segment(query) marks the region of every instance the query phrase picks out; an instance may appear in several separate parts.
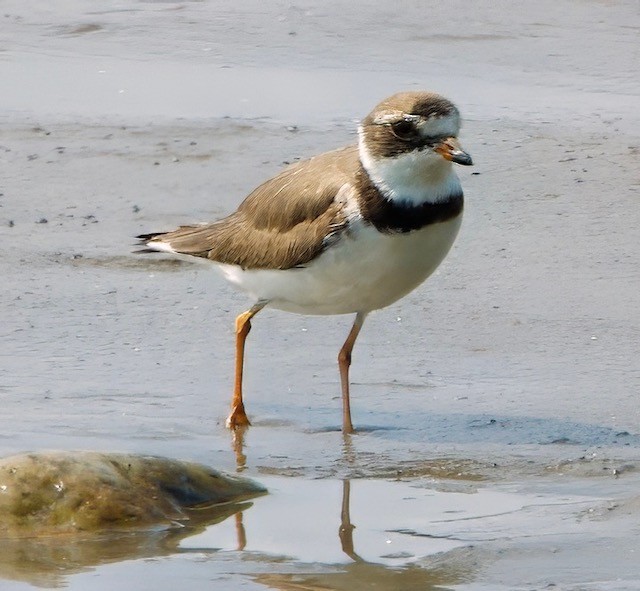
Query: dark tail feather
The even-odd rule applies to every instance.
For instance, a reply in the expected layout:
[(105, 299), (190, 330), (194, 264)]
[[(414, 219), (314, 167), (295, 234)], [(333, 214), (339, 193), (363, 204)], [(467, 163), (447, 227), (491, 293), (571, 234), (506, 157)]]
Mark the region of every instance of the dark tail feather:
[(145, 243), (154, 238), (161, 236), (166, 233), (161, 232), (157, 232), (155, 233), (141, 234), (136, 236), (136, 237), (141, 243)]
[[(142, 246), (147, 247), (147, 242), (156, 237), (161, 236), (165, 233), (149, 233), (147, 234), (142, 234), (135, 236), (138, 240), (136, 246)], [(134, 254), (153, 253), (158, 253), (158, 249), (147, 248), (143, 248), (137, 249), (133, 251)]]

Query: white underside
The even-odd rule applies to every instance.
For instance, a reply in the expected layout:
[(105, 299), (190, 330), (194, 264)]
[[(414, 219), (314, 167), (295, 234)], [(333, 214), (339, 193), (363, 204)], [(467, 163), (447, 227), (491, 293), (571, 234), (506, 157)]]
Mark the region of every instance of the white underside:
[(233, 284), (252, 295), (257, 300), (267, 300), (271, 307), (295, 313), (319, 315), (367, 312), (388, 306), (407, 294), (433, 273), (451, 248), (460, 227), (461, 216), (451, 220), (427, 226), (420, 230), (404, 234), (382, 234), (372, 226), (365, 226), (360, 221), (352, 225), (351, 231), (306, 267), (286, 270), (246, 270), (234, 265), (218, 264), (225, 277)]

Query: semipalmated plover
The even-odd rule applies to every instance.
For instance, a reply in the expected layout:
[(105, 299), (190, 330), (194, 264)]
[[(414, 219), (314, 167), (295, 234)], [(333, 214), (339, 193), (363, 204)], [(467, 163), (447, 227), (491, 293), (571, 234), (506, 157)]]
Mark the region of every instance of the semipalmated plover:
[(302, 314), (325, 315), (355, 313), (355, 321), (338, 356), (343, 402), (343, 432), (352, 432), (348, 375), (353, 347), (368, 312), (389, 306), (422, 283), (439, 265), (452, 246), (460, 226), (463, 207), (463, 191), (451, 164), (472, 165), (471, 157), (459, 146), (460, 114), (454, 104), (442, 96), (428, 92), (402, 92), (384, 100), (360, 123), (358, 144), (322, 154), (290, 166), (255, 189), (230, 216), (212, 223), (181, 227), (171, 232), (140, 235), (146, 251), (160, 251), (204, 257), (215, 263), (229, 281), (252, 295), (255, 301), (254, 305), (236, 318), (236, 358), (235, 385), (227, 427), (234, 428), (250, 425), (243, 405), (242, 384), (245, 341), (251, 327), (251, 319), (265, 306)]

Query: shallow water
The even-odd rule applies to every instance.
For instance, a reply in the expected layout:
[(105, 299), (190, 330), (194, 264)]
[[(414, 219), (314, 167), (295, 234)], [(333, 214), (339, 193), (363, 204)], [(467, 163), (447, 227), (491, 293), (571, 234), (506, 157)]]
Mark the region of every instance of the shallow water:
[[(638, 8), (636, 2), (541, 2), (514, 10), (508, 3), (448, 3), (426, 8), (420, 2), (360, 8), (342, 3), (160, 2), (63, 1), (32, 6), (13, 0), (3, 2), (0, 48), (0, 164), (1, 317), (0, 384), (0, 453), (45, 449), (121, 451), (189, 459), (256, 478), (272, 491), (242, 511), (204, 529), (100, 539), (90, 544), (44, 540), (1, 547), (0, 589), (65, 586), (71, 589), (199, 589), (212, 584), (225, 589), (521, 589), (605, 590), (640, 589), (638, 474), (640, 455), (640, 366), (638, 359), (640, 292), (638, 225)], [(441, 269), (420, 290), (368, 319), (353, 355), (353, 415), (358, 434), (345, 440), (341, 434), (336, 356), (352, 319), (302, 317), (264, 310), (256, 320), (248, 343), (246, 393), (252, 426), (240, 448), (224, 429), (233, 367), (233, 318), (250, 304), (203, 265), (131, 254), (136, 234), (219, 217), (233, 210), (247, 192), (286, 163), (354, 140), (354, 122), (381, 98), (402, 88), (431, 88), (452, 96), (466, 120), (461, 139), (477, 165), (459, 171), (468, 201), (460, 237)]]
[[(17, 581), (44, 586), (64, 586), (72, 589), (103, 588), (142, 576), (144, 588), (170, 588), (190, 580), (196, 587), (207, 580), (226, 584), (230, 588), (321, 589), (375, 589), (450, 588), (470, 584), (488, 570), (504, 578), (515, 566), (526, 573), (528, 560), (535, 569), (549, 561), (556, 566), (538, 575), (538, 585), (554, 585), (557, 578), (583, 569), (596, 552), (612, 555), (612, 546), (629, 542), (638, 527), (637, 515), (630, 523), (628, 509), (619, 502), (598, 494), (603, 488), (583, 480), (562, 486), (546, 477), (523, 484), (435, 487), (425, 480), (315, 479), (263, 476), (271, 494), (241, 506), (242, 511), (212, 525), (158, 531), (154, 533), (109, 534), (89, 540), (49, 538), (2, 542), (1, 575), (12, 582), (11, 588), (21, 588)], [(629, 544), (610, 561), (602, 560), (591, 566), (591, 575), (603, 579), (619, 576), (622, 567), (630, 574), (637, 559), (637, 545)], [(637, 491), (638, 477), (621, 485), (618, 495)], [(579, 495), (574, 489), (578, 482), (584, 488)], [(628, 588), (636, 584), (627, 578)]]

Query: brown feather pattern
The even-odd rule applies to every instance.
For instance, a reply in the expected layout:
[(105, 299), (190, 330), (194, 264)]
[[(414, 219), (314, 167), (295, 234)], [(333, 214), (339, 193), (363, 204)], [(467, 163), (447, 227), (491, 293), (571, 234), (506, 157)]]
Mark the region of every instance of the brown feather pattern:
[(313, 259), (338, 238), (347, 225), (347, 220), (341, 212), (341, 204), (334, 200), (342, 186), (352, 178), (354, 169), (360, 166), (356, 145), (319, 155), (289, 167), (254, 190), (233, 214), (219, 221), (207, 225), (183, 226), (172, 232), (141, 236), (144, 241), (168, 243), (176, 252), (208, 258), (216, 262), (237, 265), (247, 269), (287, 269), (304, 265)]

